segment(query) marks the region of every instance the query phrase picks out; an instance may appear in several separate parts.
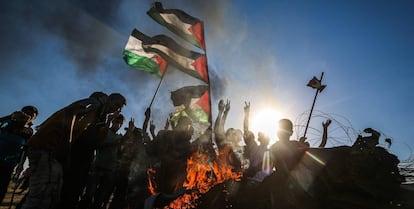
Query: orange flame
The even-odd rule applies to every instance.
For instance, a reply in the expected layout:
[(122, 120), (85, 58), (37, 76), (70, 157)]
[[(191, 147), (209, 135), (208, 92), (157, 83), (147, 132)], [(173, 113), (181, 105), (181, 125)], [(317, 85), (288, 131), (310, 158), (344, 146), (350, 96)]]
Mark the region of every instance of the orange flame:
[(148, 189), (151, 195), (156, 195), (157, 188), (155, 180), (155, 176), (156, 170), (152, 168), (150, 168), (147, 170), (148, 184)]
[(195, 152), (187, 161), (187, 180), (183, 183), (183, 187), (184, 187), (188, 190), (192, 190), (191, 194), (185, 194), (173, 201), (170, 205), (164, 208), (172, 208), (176, 209), (187, 208), (195, 208), (197, 200), (200, 198), (200, 194), (203, 194), (209, 191), (212, 187), (229, 179), (233, 179), (237, 181), (241, 180), (242, 172), (240, 169), (235, 169), (231, 164), (231, 159), (230, 155), (232, 151), (230, 147), (228, 147), (221, 150), (220, 151), (218, 156), (214, 159), (212, 159), (207, 155), (203, 153)]

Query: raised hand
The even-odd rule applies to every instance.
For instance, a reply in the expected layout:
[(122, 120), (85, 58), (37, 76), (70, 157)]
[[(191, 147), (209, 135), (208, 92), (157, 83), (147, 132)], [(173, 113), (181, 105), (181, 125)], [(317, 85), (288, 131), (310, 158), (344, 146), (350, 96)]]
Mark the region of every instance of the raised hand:
[(116, 111), (112, 114), (108, 114), (107, 117), (107, 122), (108, 124), (118, 117), (120, 113), (119, 111)]
[(153, 120), (151, 120), (150, 123), (150, 131), (151, 133), (155, 133), (154, 130), (155, 132), (155, 127), (156, 127)]
[(225, 112), (227, 113), (230, 109), (230, 100), (227, 99), (225, 106)]
[(332, 122), (331, 119), (327, 119), (324, 123), (323, 121), (322, 124), (323, 128), (328, 128), (328, 127), (331, 123)]
[(145, 117), (148, 118), (150, 117), (151, 113), (151, 109), (148, 107), (145, 112)]
[(225, 107), (224, 101), (222, 100), (220, 100), (218, 106), (219, 111), (223, 111)]
[(244, 120), (243, 124), (244, 132), (248, 132), (249, 130), (249, 119), (250, 115), (249, 117), (250, 113), (250, 102), (245, 102), (244, 111)]
[(308, 138), (303, 136), (299, 138), (299, 142), (305, 143), (305, 142), (307, 139)]
[(247, 112), (245, 111), (250, 111), (250, 102), (247, 102), (245, 101), (244, 111)]
[(128, 125), (129, 125), (128, 128), (130, 129), (135, 127), (134, 120), (134, 118), (131, 118)]

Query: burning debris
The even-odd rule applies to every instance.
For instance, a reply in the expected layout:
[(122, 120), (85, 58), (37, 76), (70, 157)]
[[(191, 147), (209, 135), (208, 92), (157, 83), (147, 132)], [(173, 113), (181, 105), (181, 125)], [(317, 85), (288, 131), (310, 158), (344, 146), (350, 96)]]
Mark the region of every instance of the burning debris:
[[(235, 161), (232, 147), (228, 146), (218, 150), (218, 154), (210, 154), (197, 149), (186, 160), (185, 182), (176, 178), (174, 192), (166, 193), (159, 189), (163, 186), (157, 181), (160, 176), (156, 174), (158, 168), (150, 168), (147, 172), (149, 180), (148, 189), (152, 196), (148, 198), (146, 208), (189, 208), (206, 209), (235, 208), (240, 209), (249, 208), (313, 208), (317, 209), (330, 208), (377, 208), (382, 207), (395, 208), (401, 193), (400, 184), (405, 181), (398, 171), (398, 159), (383, 148), (367, 142), (375, 142), (378, 138), (376, 130), (366, 130), (373, 135), (369, 137), (359, 137), (352, 146), (343, 146), (328, 148), (308, 148), (291, 150), (295, 155), (292, 169), (287, 171), (277, 169), (261, 181), (243, 176), (244, 170)], [(174, 163), (163, 166), (175, 167)]]

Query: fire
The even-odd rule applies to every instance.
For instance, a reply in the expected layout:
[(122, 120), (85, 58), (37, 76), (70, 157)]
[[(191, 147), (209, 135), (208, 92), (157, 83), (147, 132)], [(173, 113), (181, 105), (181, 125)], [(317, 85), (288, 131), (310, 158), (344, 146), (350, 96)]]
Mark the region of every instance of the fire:
[[(210, 156), (204, 153), (198, 152), (193, 153), (191, 157), (187, 161), (187, 167), (186, 171), (187, 173), (186, 180), (182, 185), (186, 190), (191, 192), (185, 194), (176, 199), (164, 208), (184, 209), (191, 208), (195, 208), (198, 200), (201, 196), (203, 194), (207, 192), (214, 186), (227, 180), (232, 179), (238, 181), (242, 178), (242, 171), (233, 167), (231, 164), (234, 159), (232, 156), (232, 147), (226, 147), (219, 151), (218, 156)], [(156, 169), (151, 168), (147, 170), (148, 182), (148, 188), (151, 195), (157, 195), (157, 188), (155, 176)]]
[(195, 152), (187, 161), (187, 180), (182, 184), (186, 189), (192, 192), (189, 194), (185, 194), (172, 202), (167, 208), (195, 208), (197, 200), (199, 199), (201, 195), (207, 192), (214, 186), (227, 180), (232, 179), (239, 181), (241, 179), (242, 173), (240, 169), (236, 169), (230, 164), (232, 159), (231, 159), (230, 155), (232, 151), (230, 147), (228, 147), (221, 150), (218, 155), (213, 159), (209, 156), (203, 153)]
[(155, 191), (157, 190), (155, 180), (155, 173), (156, 173), (155, 169), (151, 168), (150, 167), (147, 171), (148, 183), (148, 188), (151, 195), (156, 195), (157, 192)]

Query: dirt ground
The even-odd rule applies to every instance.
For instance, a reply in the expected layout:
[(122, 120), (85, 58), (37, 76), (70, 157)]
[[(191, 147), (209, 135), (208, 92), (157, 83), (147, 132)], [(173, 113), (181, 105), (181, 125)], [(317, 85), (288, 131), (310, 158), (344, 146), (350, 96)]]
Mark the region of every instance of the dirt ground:
[[(8, 191), (3, 201), (0, 205), (0, 209), (9, 209), (10, 204), (14, 187), (15, 184), (12, 181), (9, 185)], [(13, 199), (13, 203), (11, 207), (11, 209), (14, 209), (16, 206), (27, 192), (27, 190), (23, 191), (19, 189), (17, 189)]]

